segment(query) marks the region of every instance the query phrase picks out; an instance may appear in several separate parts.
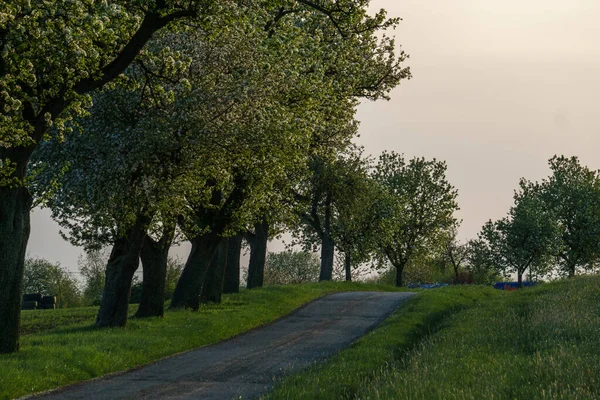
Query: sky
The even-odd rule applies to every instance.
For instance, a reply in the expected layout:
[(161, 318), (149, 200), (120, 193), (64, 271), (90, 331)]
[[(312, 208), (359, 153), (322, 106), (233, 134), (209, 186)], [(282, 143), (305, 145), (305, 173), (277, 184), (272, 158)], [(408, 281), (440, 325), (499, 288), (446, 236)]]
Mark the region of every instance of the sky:
[[(547, 160), (555, 154), (576, 155), (591, 169), (600, 169), (600, 42), (600, 2), (592, 0), (372, 0), (373, 11), (383, 8), (392, 16), (404, 19), (395, 32), (397, 44), (411, 56), (405, 64), (411, 67), (413, 78), (403, 83), (392, 92), (390, 101), (365, 102), (359, 106), (357, 117), (361, 122), (359, 143), (374, 157), (385, 149), (403, 153), (407, 158), (422, 156), (446, 161), (448, 165), (447, 179), (458, 189), (462, 224), (458, 235), (463, 239), (473, 238), (486, 221), (503, 217), (512, 203), (512, 196), (520, 177), (537, 181), (549, 175)], [(59, 262), (75, 272), (81, 250), (66, 243), (58, 234), (59, 228), (51, 219), (48, 210), (35, 210), (32, 216), (32, 230), (27, 254)], [(187, 246), (173, 252), (185, 259)], [(269, 250), (279, 250), (280, 244), (273, 244)]]

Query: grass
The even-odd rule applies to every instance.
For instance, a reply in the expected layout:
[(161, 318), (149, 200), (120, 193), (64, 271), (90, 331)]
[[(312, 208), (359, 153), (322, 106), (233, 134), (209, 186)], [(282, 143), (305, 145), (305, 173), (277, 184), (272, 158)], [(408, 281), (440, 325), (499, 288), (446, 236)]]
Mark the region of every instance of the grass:
[(329, 361), (297, 375), (293, 375), (280, 382), (269, 399), (323, 399), (327, 398), (390, 399), (585, 399), (600, 398), (600, 277), (582, 277), (573, 280), (557, 282), (515, 292), (504, 292), (472, 287), (453, 287), (424, 292), (410, 300), (409, 307), (400, 309), (378, 329), (357, 342), (353, 347), (340, 353)]
[(223, 304), (204, 306), (199, 312), (183, 311), (167, 312), (163, 319), (155, 318), (141, 320), (131, 319), (126, 328), (96, 329), (92, 326), (97, 308), (89, 307), (80, 309), (32, 311), (23, 313), (23, 331), (28, 334), (21, 337), (21, 352), (0, 356), (0, 399), (13, 398), (54, 388), (104, 375), (108, 373), (130, 369), (173, 354), (218, 342), (274, 320), (289, 313), (304, 304), (325, 294), (342, 291), (373, 290), (396, 290), (392, 287), (339, 282), (264, 288), (225, 296)]

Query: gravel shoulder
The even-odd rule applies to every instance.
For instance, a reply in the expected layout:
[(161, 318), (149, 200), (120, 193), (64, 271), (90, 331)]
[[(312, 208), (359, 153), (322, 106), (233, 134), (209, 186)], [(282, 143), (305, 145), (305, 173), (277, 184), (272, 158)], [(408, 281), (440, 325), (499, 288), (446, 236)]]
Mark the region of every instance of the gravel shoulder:
[(313, 363), (324, 360), (349, 345), (379, 324), (414, 293), (398, 292), (349, 292), (329, 295), (312, 302), (289, 315), (273, 323), (220, 343), (173, 356), (125, 373), (112, 375), (38, 395), (34, 399), (215, 399), (252, 398), (268, 391), (278, 377), (301, 370)]

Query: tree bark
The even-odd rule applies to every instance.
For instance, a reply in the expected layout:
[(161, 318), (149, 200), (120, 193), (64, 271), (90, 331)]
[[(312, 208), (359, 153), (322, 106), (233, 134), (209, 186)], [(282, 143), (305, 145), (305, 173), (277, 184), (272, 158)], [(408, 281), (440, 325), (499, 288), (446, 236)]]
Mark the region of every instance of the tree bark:
[(262, 222), (255, 224), (255, 233), (250, 238), (250, 249), (251, 247), (248, 273), (247, 288), (250, 289), (263, 286), (264, 276), (264, 271), (266, 259), (269, 230), (269, 224), (265, 219)]
[(396, 278), (395, 283), (396, 287), (403, 287), (404, 285), (403, 274), (403, 270), (404, 266), (396, 266)]
[(139, 307), (134, 317), (140, 318), (151, 317), (164, 317), (165, 287), (168, 254), (174, 235), (174, 228), (166, 228), (162, 236), (158, 241), (153, 240), (150, 236), (146, 235), (143, 242), (140, 254), (143, 270), (143, 275), (142, 292)]
[(3, 287), (0, 291), (0, 347), (0, 354), (18, 351), (19, 347), (19, 338), (24, 262), (30, 231), (30, 210), (32, 203), (32, 198), (27, 188), (16, 188), (0, 187), (0, 283)]
[(185, 265), (172, 297), (169, 309), (187, 308), (198, 311), (200, 303), (201, 286), (213, 256), (219, 244), (221, 238), (216, 233), (210, 233), (196, 237), (190, 240), (192, 247)]
[(228, 261), (228, 256), (229, 238), (221, 238), (220, 242), (209, 264), (208, 270), (202, 283), (201, 297), (200, 298), (201, 303), (220, 303), (222, 299), (223, 288), (226, 268)]
[(139, 265), (139, 261), (140, 253), (145, 236), (147, 227), (151, 219), (146, 216), (138, 217), (134, 226), (130, 228), (126, 235), (116, 240), (113, 247), (107, 266), (105, 284), (103, 292), (101, 305), (96, 320), (96, 326), (101, 327), (122, 327), (126, 325), (128, 314), (128, 309), (131, 291), (131, 287), (133, 276)]
[(335, 246), (333, 241), (329, 235), (325, 233), (322, 239), (321, 256), (321, 265), (319, 281), (331, 281), (333, 274), (333, 266)]
[(519, 270), (517, 274), (518, 282), (518, 288), (522, 288), (523, 286), (522, 278), (523, 274), (524, 273), (520, 271)]
[(459, 270), (458, 265), (454, 264), (453, 263), (454, 275), (455, 273), (454, 283), (457, 284), (459, 283)]
[(345, 280), (348, 281), (352, 281), (351, 272), (351, 257), (349, 253), (346, 253), (345, 256)]
[(225, 275), (225, 280), (223, 290), (223, 294), (234, 293), (238, 293), (240, 288), (240, 263), (241, 249), (243, 237), (243, 233), (230, 238), (229, 238), (227, 263)]
[(325, 216), (323, 230), (321, 252), (321, 265), (319, 281), (331, 281), (333, 274), (333, 268), (335, 245), (333, 240), (330, 235), (331, 229), (331, 197), (329, 194), (326, 201)]

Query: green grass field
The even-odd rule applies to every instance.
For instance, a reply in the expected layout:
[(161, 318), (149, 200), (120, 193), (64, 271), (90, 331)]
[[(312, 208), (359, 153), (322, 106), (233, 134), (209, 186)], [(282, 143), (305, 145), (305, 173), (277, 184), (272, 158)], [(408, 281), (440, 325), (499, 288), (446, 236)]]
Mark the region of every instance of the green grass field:
[(281, 381), (268, 399), (542, 399), (600, 399), (600, 277), (582, 277), (569, 281), (557, 282), (515, 292), (494, 291), (488, 288), (466, 287), (450, 287), (424, 292), (412, 299), (380, 327), (325, 363)]
[[(108, 373), (125, 370), (180, 352), (218, 342), (274, 320), (289, 313), (304, 304), (327, 293), (358, 290), (396, 290), (392, 287), (351, 283), (326, 283), (263, 288), (232, 295), (226, 295), (222, 304), (202, 307), (199, 312), (183, 311), (167, 312), (163, 319), (155, 318), (142, 320), (130, 319), (127, 328), (97, 329), (93, 328), (97, 307), (59, 310), (23, 311), (21, 351), (11, 355), (0, 355), (0, 399), (13, 398), (54, 388), (104, 375)], [(130, 310), (135, 311), (135, 304)]]

